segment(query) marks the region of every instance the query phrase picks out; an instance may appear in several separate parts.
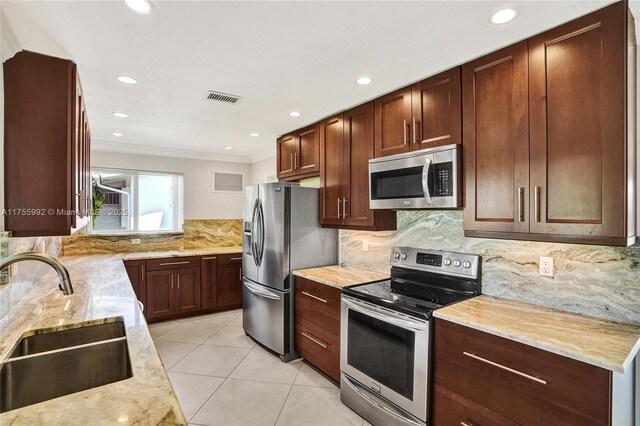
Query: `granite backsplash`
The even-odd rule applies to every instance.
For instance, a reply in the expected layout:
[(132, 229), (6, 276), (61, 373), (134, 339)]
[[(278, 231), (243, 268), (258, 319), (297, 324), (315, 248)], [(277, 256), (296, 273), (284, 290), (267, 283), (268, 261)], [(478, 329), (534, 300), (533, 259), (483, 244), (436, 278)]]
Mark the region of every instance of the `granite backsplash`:
[[(398, 215), (398, 229), (394, 231), (375, 232), (355, 231), (341, 231), (341, 261), (348, 265), (388, 273), (390, 266), (390, 254), (392, 246), (405, 246), (477, 254), (482, 256), (482, 292), (486, 294), (550, 307), (591, 316), (640, 325), (640, 243), (626, 248), (568, 244), (470, 238), (464, 236), (462, 222), (462, 211), (400, 211)], [(554, 258), (555, 277), (551, 278), (539, 276), (538, 264), (540, 256), (549, 256)], [(369, 252), (362, 252), (362, 239), (369, 239)]]
[[(242, 245), (242, 219), (190, 219), (184, 221), (184, 232), (180, 234), (159, 234), (151, 235), (147, 234), (131, 235), (103, 235), (77, 234), (67, 237), (62, 237), (62, 256), (80, 256), (85, 255), (178, 250), (205, 249), (211, 247), (225, 247)], [(142, 243), (134, 245), (130, 242), (132, 238), (140, 239)]]

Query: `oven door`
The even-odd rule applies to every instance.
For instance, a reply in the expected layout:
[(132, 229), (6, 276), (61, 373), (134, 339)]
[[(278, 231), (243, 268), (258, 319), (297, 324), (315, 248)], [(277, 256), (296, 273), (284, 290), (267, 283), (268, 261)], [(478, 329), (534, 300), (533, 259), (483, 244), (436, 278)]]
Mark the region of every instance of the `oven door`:
[(459, 158), (460, 152), (458, 144), (446, 146), (369, 160), (369, 183), (370, 209), (418, 209), (441, 208), (457, 208), (461, 206), (459, 180), (461, 162)]
[(341, 308), (341, 371), (365, 387), (424, 422), (427, 420), (427, 402), (428, 398), (430, 325), (429, 321), (416, 319), (348, 296), (343, 296)]

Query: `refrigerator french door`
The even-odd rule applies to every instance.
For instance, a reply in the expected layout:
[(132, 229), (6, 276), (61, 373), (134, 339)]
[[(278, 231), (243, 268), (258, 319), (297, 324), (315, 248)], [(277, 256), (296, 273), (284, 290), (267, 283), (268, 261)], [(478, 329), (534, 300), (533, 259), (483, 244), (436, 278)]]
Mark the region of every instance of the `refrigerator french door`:
[(293, 294), (294, 290), (292, 270), (337, 263), (337, 231), (320, 227), (318, 219), (318, 189), (301, 187), (296, 184), (276, 182), (246, 188), (244, 198), (243, 228), (243, 327), (248, 334), (264, 346), (278, 353), (284, 362), (296, 358), (293, 339)]

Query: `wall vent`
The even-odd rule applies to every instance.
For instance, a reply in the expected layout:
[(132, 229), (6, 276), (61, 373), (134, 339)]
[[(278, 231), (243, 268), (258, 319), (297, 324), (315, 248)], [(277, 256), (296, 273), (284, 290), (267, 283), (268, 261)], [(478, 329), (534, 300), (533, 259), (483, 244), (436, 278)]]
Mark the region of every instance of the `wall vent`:
[(234, 104), (243, 99), (239, 96), (224, 93), (212, 91), (209, 91), (207, 98), (208, 100), (212, 100), (222, 102), (230, 103)]
[(223, 173), (213, 172), (213, 192), (220, 192), (239, 193), (243, 192), (243, 174)]

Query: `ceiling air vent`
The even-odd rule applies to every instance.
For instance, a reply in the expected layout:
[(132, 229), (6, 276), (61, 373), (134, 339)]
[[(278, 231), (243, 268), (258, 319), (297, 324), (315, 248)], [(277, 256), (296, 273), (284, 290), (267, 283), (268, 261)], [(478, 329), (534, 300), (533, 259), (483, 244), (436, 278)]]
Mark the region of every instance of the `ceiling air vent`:
[(243, 192), (243, 174), (224, 173), (214, 172), (213, 175), (213, 192)]
[(211, 100), (223, 102), (230, 103), (234, 104), (243, 99), (239, 96), (212, 91), (209, 91), (207, 98), (209, 100)]

